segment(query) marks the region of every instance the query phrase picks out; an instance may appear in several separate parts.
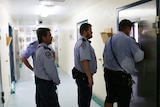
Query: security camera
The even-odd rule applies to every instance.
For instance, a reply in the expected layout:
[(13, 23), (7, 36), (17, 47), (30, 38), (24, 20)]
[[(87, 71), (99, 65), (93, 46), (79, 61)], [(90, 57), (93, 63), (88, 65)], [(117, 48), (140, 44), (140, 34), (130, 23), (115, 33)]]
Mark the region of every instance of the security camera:
[(40, 20), (39, 23), (40, 24), (44, 23)]

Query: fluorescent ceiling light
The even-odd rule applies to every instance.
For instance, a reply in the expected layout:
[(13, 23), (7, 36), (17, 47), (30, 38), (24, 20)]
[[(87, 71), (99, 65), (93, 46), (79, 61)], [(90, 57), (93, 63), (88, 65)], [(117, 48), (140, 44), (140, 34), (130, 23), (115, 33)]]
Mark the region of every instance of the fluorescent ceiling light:
[(39, 0), (40, 2), (45, 1), (58, 2), (64, 2), (66, 0)]
[(47, 17), (49, 14), (49, 8), (46, 6), (44, 6), (41, 12), (41, 17)]
[(66, 0), (39, 0), (39, 2), (43, 5), (47, 5), (54, 6), (54, 2), (64, 2)]
[(54, 2), (50, 1), (41, 1), (40, 3), (44, 6), (54, 6)]
[(51, 14), (51, 13), (53, 10), (53, 6), (44, 6), (41, 12), (41, 17), (46, 17)]

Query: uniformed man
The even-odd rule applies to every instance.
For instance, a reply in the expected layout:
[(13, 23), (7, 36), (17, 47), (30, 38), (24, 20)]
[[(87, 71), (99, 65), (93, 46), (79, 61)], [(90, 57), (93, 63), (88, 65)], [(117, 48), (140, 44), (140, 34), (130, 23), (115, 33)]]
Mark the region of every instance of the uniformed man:
[(116, 102), (118, 103), (118, 107), (129, 107), (130, 103), (131, 96), (132, 90), (132, 85), (133, 83), (131, 75), (135, 70), (135, 62), (138, 62), (142, 60), (144, 56), (144, 53), (138, 46), (135, 42), (135, 40), (130, 37), (129, 36), (133, 24), (130, 20), (124, 19), (119, 24), (119, 32), (116, 34), (110, 37), (108, 41), (106, 42), (103, 55), (104, 61), (104, 75), (106, 86), (106, 90), (107, 94), (105, 102), (105, 107), (113, 107), (114, 102)]
[[(22, 53), (21, 58), (22, 61), (32, 72), (35, 64), (35, 62), (34, 64), (35, 60), (35, 52), (39, 43), (38, 44), (38, 40), (36, 40), (31, 43), (29, 45), (26, 50)], [(33, 60), (33, 66), (29, 63), (28, 58), (31, 56)], [(55, 52), (51, 46), (49, 48), (51, 49), (53, 54), (54, 59), (55, 61)]]
[[(35, 54), (37, 47), (39, 43), (38, 40), (36, 40), (31, 43), (29, 45), (26, 50), (22, 53), (21, 58), (22, 62), (32, 71), (33, 71), (35, 64)], [(33, 67), (32, 64), (29, 63), (28, 59), (31, 55), (33, 62)], [(55, 58), (55, 53), (52, 47), (50, 45), (49, 49), (50, 48), (53, 54), (54, 60)], [(37, 107), (39, 107), (38, 103), (38, 99), (39, 99), (37, 92), (36, 94), (36, 101)]]
[(93, 78), (93, 74), (97, 73), (96, 72), (97, 67), (97, 63), (95, 54), (94, 50), (90, 44), (90, 43), (89, 39), (92, 38), (92, 28), (91, 24), (87, 23), (85, 23), (80, 26), (80, 32), (81, 36), (78, 40), (75, 45), (74, 52), (74, 60), (75, 66), (73, 70), (76, 81), (76, 83), (78, 87), (78, 103), (79, 107), (90, 107), (90, 103), (92, 94)]
[(53, 55), (50, 48), (49, 49), (48, 45), (51, 44), (52, 39), (50, 31), (50, 29), (46, 28), (39, 28), (37, 34), (38, 39), (39, 43), (36, 52), (35, 69), (34, 69), (37, 91), (39, 97), (40, 95), (40, 98), (38, 102), (39, 107), (60, 107), (58, 100), (58, 97), (56, 92), (57, 86), (60, 82), (58, 74), (57, 69), (54, 62)]

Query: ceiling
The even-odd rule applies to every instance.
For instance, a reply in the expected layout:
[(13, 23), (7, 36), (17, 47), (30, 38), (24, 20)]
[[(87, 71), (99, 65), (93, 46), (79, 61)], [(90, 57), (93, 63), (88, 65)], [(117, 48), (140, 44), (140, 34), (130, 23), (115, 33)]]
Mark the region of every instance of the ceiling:
[[(65, 19), (82, 10), (94, 4), (101, 0), (66, 0), (63, 2), (54, 2), (54, 6), (55, 5), (52, 10), (52, 14), (45, 18), (42, 18), (40, 15), (40, 14), (42, 10), (42, 4), (38, 1), (40, 0), (0, 0), (1, 1), (5, 4), (5, 6), (8, 10), (10, 14), (17, 26), (19, 26), (20, 29), (27, 30), (32, 30), (36, 28), (36, 27), (39, 23), (39, 21), (41, 21), (43, 22), (42, 25), (52, 26), (57, 23)], [(55, 0), (57, 1), (59, 0)]]

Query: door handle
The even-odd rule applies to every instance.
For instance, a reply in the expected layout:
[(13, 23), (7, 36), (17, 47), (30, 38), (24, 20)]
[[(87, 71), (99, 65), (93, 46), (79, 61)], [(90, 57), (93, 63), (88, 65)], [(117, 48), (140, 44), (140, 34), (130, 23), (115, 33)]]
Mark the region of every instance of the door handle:
[(156, 16), (155, 21), (155, 23), (153, 23), (153, 27), (156, 31), (157, 34), (160, 34), (160, 16)]

